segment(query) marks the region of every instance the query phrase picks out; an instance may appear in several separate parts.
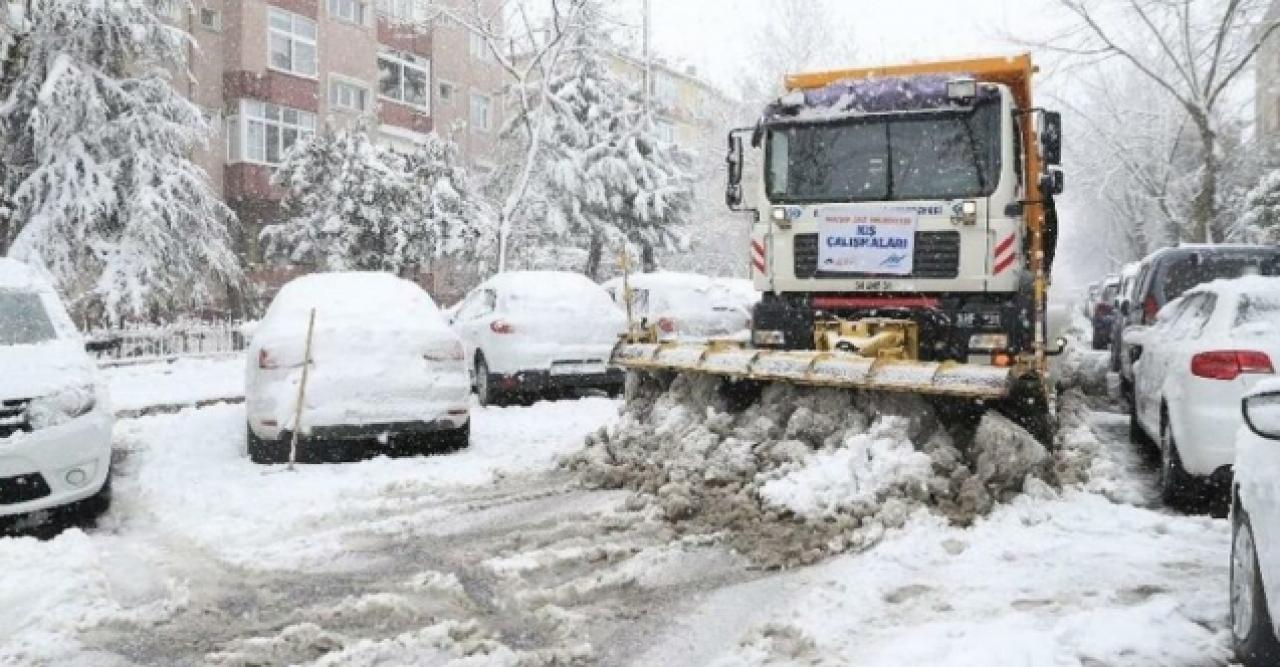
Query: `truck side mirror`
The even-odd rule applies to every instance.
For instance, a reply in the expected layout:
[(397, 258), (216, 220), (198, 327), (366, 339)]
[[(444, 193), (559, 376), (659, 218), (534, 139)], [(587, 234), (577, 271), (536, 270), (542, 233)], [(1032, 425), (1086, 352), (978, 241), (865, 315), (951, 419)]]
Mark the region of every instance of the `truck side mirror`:
[(744, 148), (741, 134), (736, 130), (729, 133), (728, 138), (728, 153), (726, 158), (728, 181), (726, 189), (726, 205), (732, 210), (737, 211), (742, 210), (743, 197), (742, 184), (744, 157)]
[(1040, 188), (1042, 196), (1056, 196), (1062, 194), (1065, 189), (1065, 177), (1062, 171), (1057, 169), (1052, 169), (1041, 175)]
[(1041, 151), (1044, 162), (1050, 166), (1057, 166), (1061, 164), (1062, 144), (1062, 134), (1061, 113), (1052, 111), (1044, 111), (1041, 118)]

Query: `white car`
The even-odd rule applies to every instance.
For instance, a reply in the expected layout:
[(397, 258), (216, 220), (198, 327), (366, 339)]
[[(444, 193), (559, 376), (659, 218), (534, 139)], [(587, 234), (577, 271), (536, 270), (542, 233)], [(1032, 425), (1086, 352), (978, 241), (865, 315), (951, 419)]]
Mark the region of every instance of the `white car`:
[(300, 277), (283, 286), (255, 330), (247, 348), (246, 395), (248, 453), (255, 463), (271, 463), (287, 461), (295, 425), (310, 316), (314, 309), (315, 319), (299, 435), (311, 441), (384, 441), (395, 436), (412, 436), (433, 446), (449, 448), (466, 447), (470, 431), (470, 384), (462, 343), (450, 329), (435, 303), (418, 285), (383, 273), (324, 273)]
[[(701, 340), (737, 336), (748, 337), (751, 323), (751, 309), (758, 297), (753, 288), (749, 293), (727, 279), (719, 280), (698, 274), (670, 272), (632, 274), (627, 278), (632, 294), (632, 315), (638, 323), (657, 327), (660, 338)], [(626, 305), (623, 287), (623, 278), (619, 277), (606, 282), (604, 286), (616, 303), (625, 311)]]
[(31, 268), (14, 260), (0, 258), (0, 369), (0, 463), (0, 520), (57, 508), (89, 518), (101, 513), (110, 504), (111, 443), (114, 420), (106, 388), (72, 321), (52, 286)]
[(594, 388), (620, 393), (626, 377), (622, 370), (610, 365), (613, 350), (625, 328), (625, 316), (617, 309), (604, 289), (578, 273), (520, 271), (502, 273), (482, 283), (463, 300), (454, 317), (453, 326), (464, 342), (473, 373), (475, 389), (482, 405), (502, 405), (518, 395), (534, 395), (562, 389)]
[(1232, 500), (1232, 546), (1230, 566), (1230, 593), (1231, 627), (1237, 658), (1247, 667), (1269, 667), (1280, 663), (1280, 644), (1277, 640), (1276, 619), (1280, 619), (1280, 379), (1270, 379), (1258, 384), (1241, 402), (1245, 425), (1236, 436), (1236, 453)]
[(1137, 348), (1134, 368), (1134, 398), (1132, 415), (1135, 431), (1157, 443), (1161, 456), (1160, 483), (1163, 500), (1174, 505), (1196, 500), (1225, 500), (1235, 449), (1232, 436), (1240, 425), (1240, 398), (1260, 381), (1274, 374), (1274, 360), (1280, 359), (1280, 278), (1254, 277), (1216, 281), (1192, 288), (1160, 311), (1153, 326), (1130, 327), (1125, 333), (1126, 343)]

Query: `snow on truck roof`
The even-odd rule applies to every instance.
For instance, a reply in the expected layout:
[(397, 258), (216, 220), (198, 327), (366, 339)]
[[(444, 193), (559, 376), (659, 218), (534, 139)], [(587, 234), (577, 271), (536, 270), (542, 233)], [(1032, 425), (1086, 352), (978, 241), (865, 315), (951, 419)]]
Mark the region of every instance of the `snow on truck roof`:
[[(965, 74), (932, 74), (916, 76), (841, 80), (819, 88), (800, 90), (786, 95), (769, 105), (765, 112), (765, 122), (785, 122), (789, 120), (816, 120), (894, 111), (915, 111), (957, 109), (967, 109), (968, 105), (959, 105), (947, 95), (947, 83)], [(999, 98), (998, 88), (992, 84), (979, 84), (977, 101), (987, 101)]]

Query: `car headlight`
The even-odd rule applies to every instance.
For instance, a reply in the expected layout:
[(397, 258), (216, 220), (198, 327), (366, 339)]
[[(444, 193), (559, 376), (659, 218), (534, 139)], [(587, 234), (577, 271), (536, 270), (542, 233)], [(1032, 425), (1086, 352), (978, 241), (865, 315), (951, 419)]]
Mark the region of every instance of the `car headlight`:
[(95, 388), (91, 385), (69, 388), (53, 394), (32, 400), (27, 409), (28, 422), (33, 430), (56, 426), (74, 418), (85, 415), (95, 407), (97, 400)]

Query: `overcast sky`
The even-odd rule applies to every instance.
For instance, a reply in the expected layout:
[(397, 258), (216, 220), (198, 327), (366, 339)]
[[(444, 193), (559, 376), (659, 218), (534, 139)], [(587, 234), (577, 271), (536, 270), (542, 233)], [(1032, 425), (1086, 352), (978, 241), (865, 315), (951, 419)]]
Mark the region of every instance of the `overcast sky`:
[[(997, 35), (1033, 21), (1036, 13), (1028, 0), (829, 0), (828, 5), (841, 34), (855, 46), (861, 64), (1010, 52), (1018, 50), (1000, 41)], [(708, 78), (729, 88), (735, 80), (734, 73), (752, 50), (751, 39), (760, 24), (768, 19), (769, 0), (652, 0), (654, 49), (657, 54), (675, 57), (697, 66)], [(639, 20), (641, 0), (618, 0), (634, 4), (637, 24)]]

